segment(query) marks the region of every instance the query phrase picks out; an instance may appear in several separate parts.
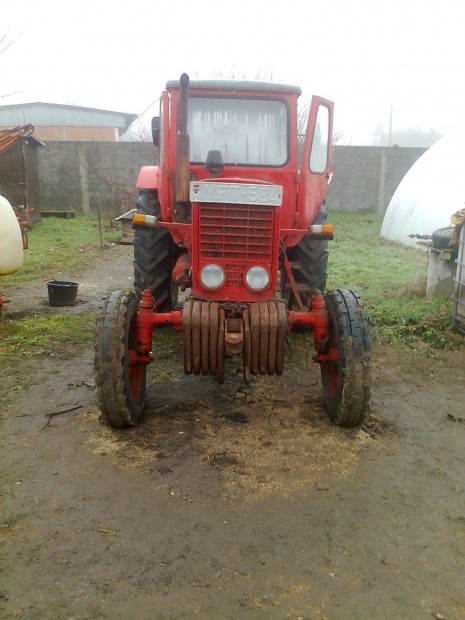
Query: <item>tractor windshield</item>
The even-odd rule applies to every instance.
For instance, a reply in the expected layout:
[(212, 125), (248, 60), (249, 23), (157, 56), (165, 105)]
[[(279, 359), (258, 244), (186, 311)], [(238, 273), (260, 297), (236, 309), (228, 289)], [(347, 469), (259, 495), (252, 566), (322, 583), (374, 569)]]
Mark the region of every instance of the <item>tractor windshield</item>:
[(190, 97), (189, 102), (189, 112), (188, 125), (190, 137), (191, 163), (204, 163), (210, 150), (221, 150), (224, 163), (228, 165), (282, 166), (288, 161), (288, 108), (284, 102), (277, 100), (204, 97)]

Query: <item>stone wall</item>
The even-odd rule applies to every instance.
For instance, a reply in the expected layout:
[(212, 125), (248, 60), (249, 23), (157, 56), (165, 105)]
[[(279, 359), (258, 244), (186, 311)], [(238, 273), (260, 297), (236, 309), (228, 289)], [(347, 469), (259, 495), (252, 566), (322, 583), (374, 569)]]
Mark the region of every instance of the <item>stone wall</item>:
[[(157, 150), (150, 143), (138, 142), (47, 142), (46, 147), (39, 150), (40, 206), (42, 210), (74, 210), (86, 213), (96, 213), (99, 206), (102, 212), (117, 216), (133, 207), (137, 192), (134, 188), (139, 170), (144, 165), (156, 164)], [(343, 146), (335, 146), (333, 159), (334, 175), (327, 198), (327, 206), (330, 211), (365, 212), (384, 213), (395, 190), (407, 171), (426, 149), (418, 148)]]

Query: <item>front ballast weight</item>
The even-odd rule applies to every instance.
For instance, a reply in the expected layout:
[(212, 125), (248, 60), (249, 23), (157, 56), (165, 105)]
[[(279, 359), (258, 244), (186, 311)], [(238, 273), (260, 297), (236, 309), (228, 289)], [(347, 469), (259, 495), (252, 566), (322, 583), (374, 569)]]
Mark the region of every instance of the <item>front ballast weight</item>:
[(224, 383), (227, 356), (242, 356), (244, 381), (248, 382), (256, 375), (282, 375), (284, 368), (285, 341), (288, 331), (297, 325), (310, 328), (313, 332), (315, 352), (314, 361), (320, 364), (325, 406), (333, 422), (339, 426), (353, 427), (362, 423), (368, 411), (370, 398), (371, 347), (367, 318), (358, 295), (350, 290), (340, 289), (322, 295), (318, 289), (313, 292), (307, 312), (289, 311), (284, 300), (250, 303), (223, 303), (193, 299), (186, 300), (182, 311), (157, 312), (151, 290), (145, 289), (139, 302), (133, 293), (113, 292), (104, 299), (97, 316), (95, 343), (95, 371), (98, 401), (103, 420), (114, 427), (128, 427), (137, 424), (145, 404), (146, 367), (154, 358), (152, 347), (153, 329), (163, 325), (170, 325), (182, 334), (184, 349), (184, 369), (187, 374), (216, 375), (219, 383)]

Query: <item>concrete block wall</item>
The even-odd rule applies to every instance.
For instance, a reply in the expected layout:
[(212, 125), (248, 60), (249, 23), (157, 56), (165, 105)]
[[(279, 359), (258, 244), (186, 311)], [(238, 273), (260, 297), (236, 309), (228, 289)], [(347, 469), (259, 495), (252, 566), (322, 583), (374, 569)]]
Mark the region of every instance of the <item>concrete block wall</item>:
[(334, 174), (327, 197), (326, 203), (329, 211), (342, 212), (366, 212), (384, 214), (387, 208), (391, 198), (400, 182), (415, 161), (428, 149), (422, 148), (379, 147), (353, 146), (335, 146), (333, 153), (333, 164)]
[[(41, 210), (62, 210), (73, 209), (79, 212), (96, 213), (99, 205), (102, 213), (117, 216), (133, 208), (137, 192), (134, 188), (139, 170), (142, 166), (156, 164), (158, 156), (157, 150), (152, 144), (143, 142), (46, 142), (46, 148), (39, 149), (39, 163), (40, 203)], [(336, 146), (333, 155), (334, 176), (331, 183), (326, 203), (329, 211), (384, 213), (395, 190), (407, 171), (426, 149), (415, 148), (347, 146)]]
[(134, 207), (136, 195), (135, 184), (140, 168), (144, 165), (154, 165), (158, 157), (157, 151), (151, 143), (135, 142), (114, 143), (110, 142), (46, 142), (46, 148), (42, 149), (39, 158), (40, 204), (41, 210), (74, 210), (85, 213), (96, 213), (100, 205), (101, 212), (116, 216)]

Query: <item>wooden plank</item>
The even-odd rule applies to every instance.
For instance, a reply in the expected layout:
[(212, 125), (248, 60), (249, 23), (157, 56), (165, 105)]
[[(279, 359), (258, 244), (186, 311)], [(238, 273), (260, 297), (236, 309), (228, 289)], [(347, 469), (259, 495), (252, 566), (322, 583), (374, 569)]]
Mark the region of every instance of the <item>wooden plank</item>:
[(70, 219), (75, 218), (75, 215), (76, 211), (74, 210), (66, 210), (62, 211), (56, 210), (41, 210), (41, 215), (44, 217), (60, 217)]

